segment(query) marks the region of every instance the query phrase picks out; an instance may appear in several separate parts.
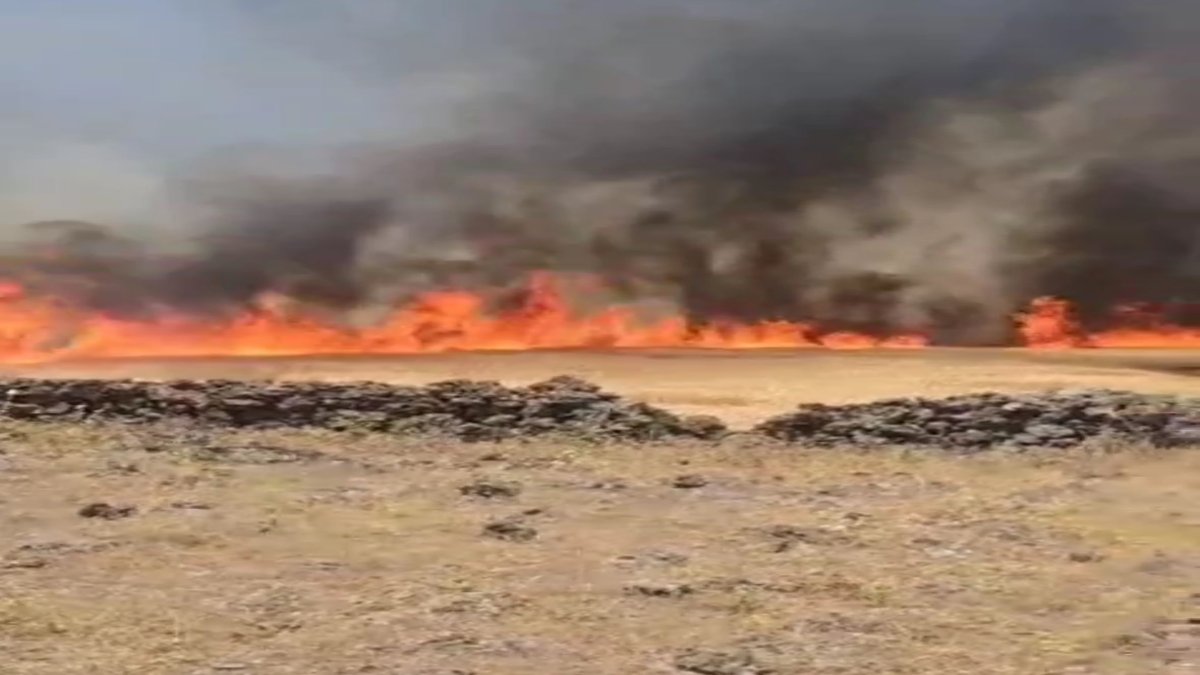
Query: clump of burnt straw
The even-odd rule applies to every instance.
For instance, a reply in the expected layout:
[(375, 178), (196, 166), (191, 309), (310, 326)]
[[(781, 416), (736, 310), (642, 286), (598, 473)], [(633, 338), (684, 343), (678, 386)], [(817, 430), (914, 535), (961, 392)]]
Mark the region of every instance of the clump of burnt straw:
[[(719, 440), (730, 436), (727, 427), (714, 417), (681, 417), (659, 408), (627, 400), (573, 377), (559, 377), (525, 387), (509, 388), (493, 382), (449, 381), (421, 387), (403, 387), (374, 383), (265, 383), (221, 381), (12, 380), (0, 383), (7, 392), (0, 416), (18, 420), (129, 423), (182, 422), (201, 426), (251, 428), (313, 427), (400, 434), (450, 436), (469, 441), (494, 441), (554, 434), (586, 439), (637, 442), (690, 439)], [(908, 398), (839, 406), (809, 404), (755, 426), (751, 434), (801, 446), (870, 447), (916, 446), (969, 452), (999, 447), (1067, 448), (1100, 438), (1165, 446), (1200, 446), (1200, 400), (1102, 390), (1015, 395), (984, 393), (937, 399)]]

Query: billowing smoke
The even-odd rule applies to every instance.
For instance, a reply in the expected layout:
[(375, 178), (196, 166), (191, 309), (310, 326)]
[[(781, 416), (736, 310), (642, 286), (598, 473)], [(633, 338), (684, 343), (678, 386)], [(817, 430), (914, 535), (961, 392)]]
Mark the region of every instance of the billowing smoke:
[(1044, 0), (506, 0), (228, 3), (256, 39), (335, 69), (364, 89), (404, 82), (395, 102), (440, 117), (444, 129), (424, 139), (370, 135), (301, 160), (287, 152), (261, 159), (235, 155), (193, 166), (170, 182), (172, 199), (187, 216), (187, 235), (170, 242), (120, 240), (83, 224), (57, 224), (51, 257), (19, 258), (7, 273), (106, 311), (141, 313), (167, 308), (197, 312), (236, 310), (269, 291), (342, 312), (386, 307), (416, 292), (447, 285), (509, 289), (534, 270), (589, 273), (606, 281), (605, 301), (673, 303), (698, 323), (719, 319), (814, 320), (831, 329), (931, 332), (942, 343), (977, 344), (1008, 341), (1012, 314), (1033, 297), (1049, 293), (1073, 299), (1093, 323), (1118, 303), (1137, 301), (1179, 307), (1200, 301), (1200, 80), (1200, 11), (1183, 2)]

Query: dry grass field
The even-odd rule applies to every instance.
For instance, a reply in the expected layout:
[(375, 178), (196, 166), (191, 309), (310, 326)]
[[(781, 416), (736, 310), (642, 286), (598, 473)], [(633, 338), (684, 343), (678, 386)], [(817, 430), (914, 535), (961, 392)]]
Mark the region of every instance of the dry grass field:
[[(486, 675), (1117, 674), (1200, 673), (1200, 455), (1196, 451), (1097, 446), (1066, 452), (959, 456), (894, 451), (808, 450), (757, 443), (608, 446), (549, 440), (489, 445), (306, 430), (227, 432), (182, 428), (5, 423), (0, 429), (0, 674), (151, 673)], [(565, 352), (382, 359), (207, 360), (68, 364), (9, 370), (8, 375), (358, 379), (414, 383), (465, 376), (519, 383), (568, 372), (672, 409), (716, 414), (741, 426), (802, 401), (850, 401), (903, 395), (1094, 386), (1200, 395), (1196, 355), (1160, 353), (1037, 354), (946, 350), (908, 353), (586, 354)]]

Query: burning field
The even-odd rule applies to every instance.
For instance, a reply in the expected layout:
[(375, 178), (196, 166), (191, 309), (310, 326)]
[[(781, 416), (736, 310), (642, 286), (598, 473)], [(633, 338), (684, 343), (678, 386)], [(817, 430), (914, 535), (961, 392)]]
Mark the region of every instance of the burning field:
[[(1018, 325), (1045, 348), (936, 347), (923, 335), (897, 339), (786, 323), (692, 326), (680, 318), (644, 325), (617, 311), (579, 315), (543, 280), (514, 308), (495, 315), (476, 294), (444, 293), (425, 297), (372, 328), (355, 330), (265, 307), (224, 322), (207, 317), (133, 319), (77, 312), (14, 291), (7, 299), (9, 341), (0, 370), (0, 648), (13, 675), (107, 672), (287, 674), (378, 672), (449, 674), (873, 675), (1186, 673), (1200, 662), (1197, 478), (1200, 474), (1200, 354), (1190, 349), (1118, 349), (1117, 344), (1178, 345), (1187, 328), (1142, 322), (1136, 332), (1085, 332), (1060, 303), (1040, 302)], [(50, 326), (68, 326), (59, 345), (47, 340)]]
[(0, 674), (162, 673), (489, 675), (1135, 675), (1193, 673), (1200, 662), (1200, 117), (1198, 5), (1124, 0), (605, 0), (378, 0), (338, 3), (161, 0), (55, 15), (57, 3), (28, 3), (0, 25), (0, 83), (18, 85), (0, 127)]
[[(932, 335), (919, 332), (895, 334), (834, 330), (819, 324), (778, 320), (743, 322), (719, 319), (697, 323), (679, 315), (655, 319), (639, 318), (633, 308), (617, 306), (584, 313), (571, 305), (549, 274), (539, 274), (517, 294), (511, 308), (490, 309), (485, 295), (463, 291), (430, 292), (386, 314), (369, 326), (357, 328), (288, 307), (287, 297), (257, 300), (253, 307), (227, 317), (197, 316), (175, 312), (141, 319), (76, 308), (53, 297), (31, 295), (18, 285), (7, 286), (0, 297), (0, 362), (23, 363), (99, 357), (274, 356), (373, 355), (584, 348), (676, 348), (742, 350), (794, 348), (856, 349), (919, 349), (934, 345)], [(1173, 324), (1150, 309), (1133, 306), (1117, 307), (1106, 327), (1091, 332), (1077, 320), (1070, 302), (1042, 297), (1013, 317), (1012, 337), (1016, 345), (1033, 349), (1117, 348), (1200, 348), (1200, 329)]]
[(251, 46), (325, 66), (348, 97), (371, 95), (401, 82), (405, 102), (441, 123), (423, 133), (367, 132), (328, 142), (212, 147), (149, 177), (86, 147), (93, 188), (47, 197), (44, 187), (79, 167), (70, 147), (0, 167), (0, 361), (16, 363), (80, 358), (404, 354), (559, 348), (915, 348), (933, 346), (1060, 348), (1200, 348), (1200, 214), (1195, 87), (1195, 9), (1101, 0), (1084, 11), (1070, 0), (1037, 3), (976, 0), (952, 9), (941, 0), (921, 0), (900, 17), (884, 0), (852, 0), (838, 9), (767, 1), (748, 9), (723, 0), (685, 9), (681, 0), (617, 0), (597, 9), (469, 1), (470, 11), (444, 11), (426, 29), (472, 47), (450, 55), (421, 40), (395, 44), (407, 28), (397, 2), (339, 14), (312, 2), (269, 8), (242, 6), (226, 18), (263, 41)]

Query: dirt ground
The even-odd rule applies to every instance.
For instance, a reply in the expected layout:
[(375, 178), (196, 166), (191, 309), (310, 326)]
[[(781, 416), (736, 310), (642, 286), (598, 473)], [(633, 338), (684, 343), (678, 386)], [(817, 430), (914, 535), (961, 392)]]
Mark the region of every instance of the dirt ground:
[[(489, 445), (305, 430), (242, 432), (2, 422), (0, 443), (0, 674), (149, 673), (484, 675), (862, 675), (875, 674), (1135, 675), (1200, 673), (1200, 453), (1100, 446), (1066, 452), (964, 457), (887, 451), (809, 450), (758, 444), (621, 446), (547, 440)], [(43, 366), (40, 375), (358, 379), (413, 382), (469, 376), (519, 383), (567, 372), (672, 408), (715, 413), (738, 424), (810, 400), (845, 401), (900, 395), (1091, 386), (1200, 394), (1194, 355), (1144, 352), (1042, 355), (948, 351), (916, 353), (713, 354), (513, 354), (423, 358), (152, 362)]]

